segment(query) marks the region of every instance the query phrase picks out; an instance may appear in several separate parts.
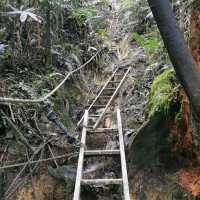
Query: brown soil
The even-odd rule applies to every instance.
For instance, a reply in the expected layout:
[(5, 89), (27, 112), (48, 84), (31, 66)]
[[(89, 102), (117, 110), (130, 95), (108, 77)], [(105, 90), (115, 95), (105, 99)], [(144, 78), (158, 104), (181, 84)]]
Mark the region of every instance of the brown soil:
[(198, 66), (200, 70), (200, 10), (195, 10), (192, 12), (191, 27), (191, 31), (192, 37), (190, 42), (190, 46), (192, 51), (193, 56), (195, 59), (198, 65)]
[(54, 178), (48, 175), (42, 174), (44, 175), (39, 176), (35, 176), (33, 179), (33, 187), (31, 183), (20, 189), (17, 192), (15, 200), (66, 200), (68, 199), (64, 196), (66, 195), (64, 184), (63, 185)]

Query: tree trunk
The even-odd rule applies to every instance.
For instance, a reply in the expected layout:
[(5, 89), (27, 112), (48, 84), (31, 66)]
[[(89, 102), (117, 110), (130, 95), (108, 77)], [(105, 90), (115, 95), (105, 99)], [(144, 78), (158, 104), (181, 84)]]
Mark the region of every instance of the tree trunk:
[(157, 24), (171, 60), (179, 80), (186, 92), (194, 109), (199, 119), (200, 117), (200, 73), (188, 47), (181, 33), (174, 15), (169, 0), (148, 0), (150, 6)]

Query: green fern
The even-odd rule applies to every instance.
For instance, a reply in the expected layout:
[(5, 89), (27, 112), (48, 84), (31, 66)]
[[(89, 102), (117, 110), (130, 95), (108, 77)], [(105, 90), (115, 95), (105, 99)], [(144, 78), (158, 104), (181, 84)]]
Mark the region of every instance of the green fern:
[(78, 8), (80, 9), (75, 9), (72, 13), (72, 17), (76, 19), (76, 20), (80, 26), (85, 24), (86, 20), (96, 15), (97, 15), (97, 10), (93, 8)]
[(160, 42), (158, 38), (155, 36), (146, 36), (146, 37), (142, 35), (137, 34), (139, 33), (134, 32), (132, 35), (133, 41), (134, 39), (137, 43), (139, 45), (144, 48), (148, 50), (156, 50), (159, 46)]

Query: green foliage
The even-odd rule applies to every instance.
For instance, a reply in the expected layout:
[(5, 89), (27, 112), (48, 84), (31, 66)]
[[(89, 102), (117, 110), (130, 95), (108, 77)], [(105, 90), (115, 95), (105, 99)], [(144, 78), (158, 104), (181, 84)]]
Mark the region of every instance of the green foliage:
[(106, 28), (101, 28), (103, 29), (99, 29), (97, 32), (97, 35), (101, 37), (105, 37), (107, 35), (108, 31)]
[(6, 34), (6, 29), (0, 29), (0, 40), (3, 40), (5, 38)]
[(41, 91), (41, 95), (44, 96), (45, 96), (49, 93), (49, 89), (42, 89)]
[(131, 0), (123, 0), (122, 3), (122, 5), (123, 9), (127, 9), (133, 6), (133, 1)]
[(157, 49), (159, 45), (159, 40), (156, 38), (149, 38), (148, 40), (147, 38), (146, 44), (147, 48), (153, 50)]
[(0, 54), (0, 59), (9, 59), (11, 57), (12, 53), (11, 47), (10, 46), (6, 46), (4, 51), (1, 53)]
[(97, 10), (94, 8), (78, 8), (80, 9), (75, 9), (72, 13), (72, 17), (75, 18), (79, 25), (81, 26), (85, 25), (85, 24), (87, 20), (88, 19), (96, 15), (97, 14)]
[(142, 47), (144, 47), (146, 49), (151, 51), (152, 50), (156, 50), (159, 46), (160, 42), (158, 38), (155, 36), (148, 36), (146, 37), (142, 35), (140, 35), (136, 32), (135, 31), (132, 35), (133, 40), (135, 40), (138, 44), (139, 45)]
[(100, 0), (98, 3), (98, 5), (108, 5), (109, 1), (107, 0)]
[(136, 32), (135, 31), (132, 35), (133, 40), (135, 40), (140, 46), (144, 47), (145, 45), (145, 40), (144, 36), (140, 35)]
[(0, 117), (0, 129), (4, 129), (8, 127), (7, 123), (6, 122), (3, 118)]
[(172, 102), (174, 98), (174, 84), (176, 81), (175, 73), (173, 69), (169, 69), (165, 71), (161, 74), (162, 75), (157, 76), (154, 81), (151, 89), (150, 102), (150, 110), (149, 115), (151, 116), (158, 112), (168, 113), (169, 110)]
[(200, 1), (198, 0), (194, 0), (192, 3), (192, 8), (195, 9), (200, 9)]

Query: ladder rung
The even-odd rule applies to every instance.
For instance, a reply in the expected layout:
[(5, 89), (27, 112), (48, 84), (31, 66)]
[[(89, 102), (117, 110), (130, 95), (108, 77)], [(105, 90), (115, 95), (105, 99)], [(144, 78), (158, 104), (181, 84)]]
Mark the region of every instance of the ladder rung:
[[(88, 129), (93, 130), (93, 126), (87, 126)], [(86, 131), (89, 132), (89, 130)]]
[(106, 88), (103, 90), (116, 90), (118, 88)]
[(86, 156), (93, 156), (97, 155), (101, 156), (108, 155), (119, 155), (120, 154), (120, 150), (88, 150), (84, 152)]
[[(101, 133), (114, 132), (118, 132), (118, 129), (102, 128), (98, 128), (100, 129), (91, 129), (87, 130), (87, 132), (92, 133)], [(93, 127), (92, 126), (92, 128), (93, 128)]]
[(123, 76), (125, 74), (115, 74), (115, 76)]
[(118, 131), (118, 129), (116, 128), (97, 128), (96, 130), (109, 131)]
[(116, 184), (118, 185), (123, 183), (123, 179), (83, 179), (82, 178), (81, 183), (86, 184), (95, 184), (93, 185), (98, 184), (96, 185), (100, 184), (107, 185), (112, 184)]
[(99, 117), (101, 115), (91, 115), (87, 118), (90, 119), (91, 119)]
[(87, 128), (88, 127), (94, 127), (92, 126), (96, 123), (92, 121), (88, 124)]
[[(98, 108), (102, 108), (106, 106), (107, 105), (94, 105), (90, 108), (96, 108), (94, 107)], [(90, 105), (86, 105), (88, 106), (84, 106), (87, 108), (89, 108)]]
[(105, 107), (107, 105), (94, 105), (91, 107)]
[(111, 81), (108, 83), (120, 83), (120, 81)]
[(105, 98), (111, 98), (113, 96), (100, 96), (98, 97)]
[[(95, 115), (96, 114), (92, 114), (87, 118), (90, 119), (97, 118), (101, 116), (97, 114)], [(104, 115), (107, 116), (112, 116), (111, 112), (110, 114), (108, 113)]]

